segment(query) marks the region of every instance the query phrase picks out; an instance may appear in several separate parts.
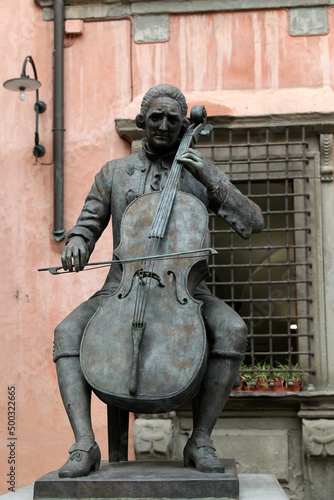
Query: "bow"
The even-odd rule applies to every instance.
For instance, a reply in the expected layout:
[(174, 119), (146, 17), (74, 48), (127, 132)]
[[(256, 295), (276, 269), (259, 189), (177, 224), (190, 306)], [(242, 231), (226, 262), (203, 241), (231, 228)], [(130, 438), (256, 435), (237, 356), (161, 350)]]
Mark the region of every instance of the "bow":
[[(83, 270), (91, 270), (100, 268), (104, 267), (108, 267), (114, 264), (118, 264), (149, 260), (154, 259), (158, 260), (172, 258), (170, 259), (179, 258), (186, 258), (188, 254), (194, 254), (199, 253), (206, 252), (210, 255), (214, 255), (219, 253), (215, 249), (211, 248), (202, 249), (187, 251), (172, 253), (167, 254), (155, 255), (144, 257), (133, 258), (121, 260), (115, 260), (100, 262), (88, 263), (84, 266), (92, 268)], [(49, 271), (53, 275), (57, 275), (70, 273), (71, 271), (65, 270), (63, 266), (58, 266), (54, 267), (41, 268), (37, 271)]]

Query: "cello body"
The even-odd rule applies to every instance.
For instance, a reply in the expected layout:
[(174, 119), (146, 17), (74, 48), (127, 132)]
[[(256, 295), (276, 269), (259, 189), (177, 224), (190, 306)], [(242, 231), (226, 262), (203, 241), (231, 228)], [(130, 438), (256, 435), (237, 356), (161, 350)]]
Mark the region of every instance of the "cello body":
[[(141, 261), (123, 264), (123, 274), (119, 289), (109, 297), (102, 297), (100, 306), (86, 327), (82, 340), (80, 354), (81, 365), (85, 378), (99, 398), (106, 403), (125, 410), (147, 413), (156, 413), (174, 410), (192, 399), (198, 391), (206, 367), (207, 345), (205, 329), (200, 310), (201, 302), (194, 299), (193, 294), (196, 285), (208, 275), (205, 252), (179, 259), (157, 259), (152, 273), (143, 273)], [(186, 250), (203, 248), (208, 233), (208, 215), (206, 207), (193, 195), (178, 191), (175, 196), (165, 233), (159, 244), (159, 255)], [(125, 260), (145, 253), (148, 237), (143, 228), (150, 227), (158, 206), (161, 192), (145, 194), (134, 201), (127, 207), (122, 220), (120, 244), (114, 253), (118, 259)], [(137, 294), (143, 287), (150, 288), (149, 296), (145, 309), (145, 322), (140, 340), (134, 338), (133, 323), (133, 311), (136, 306)], [(136, 370), (133, 366), (135, 349), (138, 357)]]

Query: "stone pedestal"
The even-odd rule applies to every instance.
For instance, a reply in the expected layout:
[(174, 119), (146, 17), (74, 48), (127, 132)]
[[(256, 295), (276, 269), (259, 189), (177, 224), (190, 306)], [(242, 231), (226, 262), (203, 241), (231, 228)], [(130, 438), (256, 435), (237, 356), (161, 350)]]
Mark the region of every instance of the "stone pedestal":
[[(270, 474), (239, 474), (239, 485), (240, 487), (239, 500), (288, 500), (288, 497), (285, 493), (275, 477)], [(29, 485), (21, 488), (14, 493), (13, 492), (0, 496), (1, 500), (33, 500), (33, 494), (34, 484)], [(213, 500), (211, 496), (211, 499), (200, 499), (203, 500)], [(128, 500), (123, 498), (118, 500)], [(181, 500), (176, 498), (173, 500)], [(156, 500), (154, 499), (146, 499), (149, 500)], [(199, 500), (195, 498), (192, 500)]]
[(105, 499), (146, 499), (150, 498), (161, 499), (169, 498), (174, 499), (198, 499), (217, 498), (226, 500), (239, 499), (239, 482), (234, 459), (223, 459), (222, 462), (225, 468), (225, 474), (212, 474), (199, 472), (194, 469), (184, 468), (182, 461), (149, 461), (112, 463), (103, 462), (99, 471), (93, 472), (86, 477), (70, 479), (59, 479), (57, 470), (47, 474), (35, 482), (34, 493), (34, 499), (90, 499), (94, 498)]

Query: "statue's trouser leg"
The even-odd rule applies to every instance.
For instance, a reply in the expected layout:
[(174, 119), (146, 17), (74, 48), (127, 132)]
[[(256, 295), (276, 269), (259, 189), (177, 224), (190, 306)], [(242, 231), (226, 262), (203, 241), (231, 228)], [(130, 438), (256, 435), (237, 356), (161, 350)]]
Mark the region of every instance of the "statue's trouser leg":
[(81, 370), (80, 361), (78, 356), (73, 356), (69, 357), (64, 357), (60, 358), (56, 361), (56, 365), (59, 387), (63, 402), (69, 420), (75, 437), (76, 444), (91, 447), (95, 441), (91, 421), (90, 402), (91, 404), (91, 390), (86, 381)]
[(192, 436), (188, 441), (184, 451), (184, 463), (186, 467), (194, 467), (201, 472), (224, 473), (224, 468), (216, 454), (212, 440), (210, 439), (212, 431), (222, 411), (229, 396), (239, 371), (240, 359), (218, 358), (213, 357), (209, 361), (205, 377), (202, 384), (200, 392), (193, 402), (193, 418), (194, 426)]
[(205, 377), (202, 383), (200, 392), (194, 401), (193, 407), (194, 415), (194, 425), (192, 437), (197, 438), (201, 437), (209, 439), (216, 423), (226, 403), (238, 374), (240, 365), (240, 359), (218, 358), (212, 357), (209, 361)]
[(100, 451), (95, 441), (91, 420), (90, 404), (91, 400), (91, 390), (85, 379), (81, 368), (79, 356), (80, 344), (85, 327), (99, 305), (99, 297), (93, 297), (76, 308), (55, 330), (54, 353), (59, 387), (65, 409), (67, 413), (75, 438), (75, 443), (69, 450), (70, 456), (67, 462), (59, 471), (60, 477), (78, 477), (87, 475), (92, 468), (98, 469), (100, 462)]
[(217, 457), (214, 452), (214, 447), (210, 438), (214, 427), (227, 401), (239, 372), (240, 364), (245, 352), (247, 337), (247, 327), (241, 318), (225, 303), (212, 295), (204, 291), (195, 297), (203, 301), (202, 311), (207, 333), (210, 349), (210, 354), (206, 372), (203, 378), (200, 391), (193, 402), (193, 432), (184, 450), (185, 466), (193, 465), (199, 470), (206, 472), (222, 472), (223, 470)]

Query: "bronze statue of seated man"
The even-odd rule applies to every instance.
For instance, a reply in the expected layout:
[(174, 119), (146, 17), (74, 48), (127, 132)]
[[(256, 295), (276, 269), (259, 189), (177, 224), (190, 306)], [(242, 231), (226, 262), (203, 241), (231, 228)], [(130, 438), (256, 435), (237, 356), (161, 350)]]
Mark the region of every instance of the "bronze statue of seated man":
[[(147, 132), (139, 153), (106, 163), (96, 177), (76, 224), (68, 234), (62, 257), (62, 263), (65, 270), (78, 272), (83, 269), (93, 251), (96, 242), (112, 217), (113, 244), (116, 249), (119, 244), (122, 217), (129, 203), (145, 194), (163, 190), (181, 138), (188, 125), (186, 99), (179, 89), (170, 85), (156, 85), (145, 94), (136, 123)], [(201, 311), (209, 347), (209, 357), (197, 399), (193, 430), (184, 450), (184, 465), (205, 472), (222, 472), (222, 467), (211, 439), (211, 433), (223, 409), (238, 375), (240, 364), (245, 352), (247, 332), (245, 324), (235, 311), (211, 293), (204, 281), (200, 281), (194, 291), (194, 298), (202, 302)], [(98, 469), (101, 455), (93, 433), (90, 412), (91, 388), (83, 374), (79, 357), (80, 346), (84, 330), (99, 306), (101, 298), (115, 292), (119, 288), (122, 277), (120, 266), (112, 266), (105, 283), (101, 289), (67, 316), (55, 329), (54, 354), (60, 391), (67, 414), (75, 436), (75, 442), (69, 451), (70, 456), (59, 472), (59, 477), (76, 477), (88, 475), (90, 471)], [(219, 217), (224, 218), (238, 234), (245, 238), (263, 229), (263, 218), (260, 208), (237, 190), (229, 181), (223, 172), (194, 149), (189, 149), (177, 158), (184, 166), (180, 181), (180, 190), (195, 196)]]

